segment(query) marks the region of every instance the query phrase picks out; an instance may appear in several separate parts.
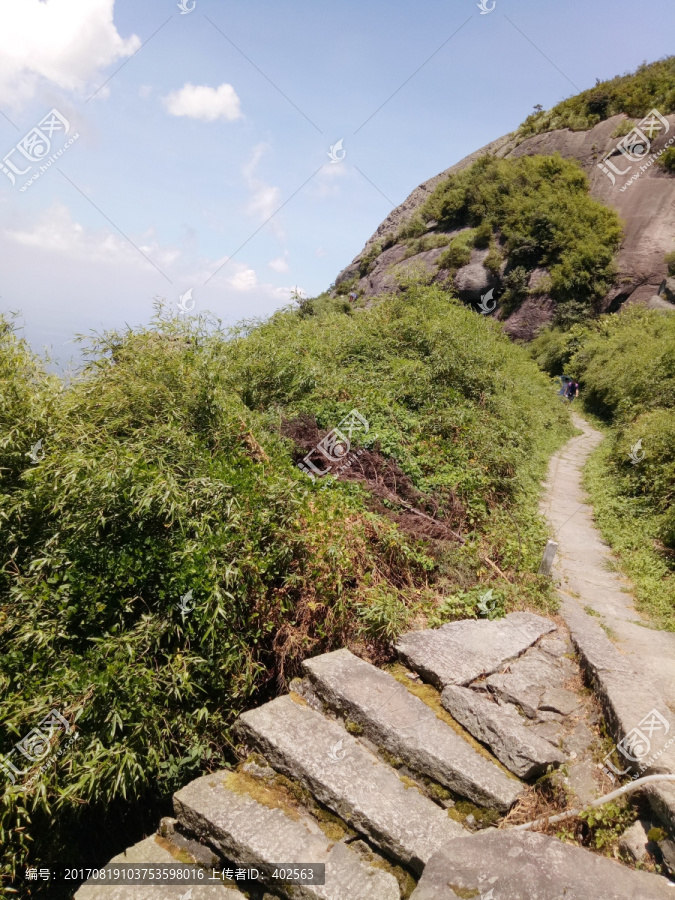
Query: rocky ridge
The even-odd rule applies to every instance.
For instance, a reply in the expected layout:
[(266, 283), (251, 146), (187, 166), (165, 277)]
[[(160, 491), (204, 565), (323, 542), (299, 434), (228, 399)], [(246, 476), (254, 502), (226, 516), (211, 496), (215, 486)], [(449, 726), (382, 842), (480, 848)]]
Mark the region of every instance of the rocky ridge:
[[(614, 285), (603, 301), (601, 312), (616, 311), (625, 303), (640, 303), (663, 309), (673, 309), (674, 280), (667, 281), (666, 253), (672, 252), (675, 229), (675, 178), (653, 164), (623, 191), (624, 182), (640, 170), (636, 162), (624, 177), (615, 175), (615, 185), (597, 165), (618, 145), (617, 133), (625, 130), (628, 119), (623, 113), (603, 121), (588, 131), (559, 130), (524, 138), (515, 131), (489, 144), (415, 188), (402, 204), (393, 210), (367, 242), (362, 252), (337, 276), (335, 284), (350, 283), (361, 297), (367, 298), (385, 292), (398, 290), (405, 272), (422, 271), (434, 282), (447, 283), (448, 272), (437, 267), (443, 248), (428, 249), (411, 256), (405, 243), (397, 242), (388, 247), (401, 225), (420, 208), (440, 182), (452, 174), (461, 171), (486, 154), (506, 159), (538, 154), (547, 155), (558, 153), (564, 158), (577, 160), (589, 178), (591, 196), (618, 211), (625, 224), (625, 236), (617, 258), (617, 274)], [(529, 339), (542, 327), (552, 321), (557, 306), (544, 290), (537, 292), (538, 283), (547, 275), (542, 270), (531, 273), (528, 298), (504, 320), (505, 331), (515, 337)], [(469, 262), (454, 273), (453, 286), (464, 302), (474, 304), (492, 289), (500, 288), (504, 271), (495, 274), (483, 265), (488, 251), (474, 247)], [(652, 154), (664, 149), (675, 134), (675, 116), (665, 116), (670, 129), (653, 140), (650, 150)], [(435, 236), (434, 223), (430, 223), (427, 236)]]

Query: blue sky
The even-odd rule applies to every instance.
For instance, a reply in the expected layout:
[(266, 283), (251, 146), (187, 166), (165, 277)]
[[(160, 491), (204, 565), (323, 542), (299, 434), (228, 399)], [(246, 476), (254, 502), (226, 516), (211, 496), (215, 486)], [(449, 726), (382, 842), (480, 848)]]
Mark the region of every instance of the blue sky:
[[(46, 172), (22, 192), (20, 188), (39, 167), (15, 152), (10, 160), (32, 168), (13, 185), (0, 171), (0, 308), (21, 311), (26, 334), (37, 349), (47, 344), (62, 361), (73, 351), (72, 333), (148, 321), (154, 297), (164, 297), (177, 309), (178, 298), (191, 288), (195, 312), (210, 310), (227, 322), (268, 314), (287, 303), (295, 285), (310, 296), (326, 288), (388, 214), (417, 184), (518, 125), (538, 102), (546, 107), (595, 83), (671, 53), (675, 16), (672, 0), (629, 5), (605, 0), (485, 0), (492, 11), (482, 16), (475, 0), (408, 2), (300, 0), (284, 4), (255, 0), (238, 4), (216, 0), (184, 0), (191, 12), (182, 14), (175, 0), (0, 0), (0, 160), (55, 107), (68, 123), (68, 138), (56, 131), (50, 155), (77, 135)], [(342, 138), (345, 157), (331, 164), (328, 149)]]

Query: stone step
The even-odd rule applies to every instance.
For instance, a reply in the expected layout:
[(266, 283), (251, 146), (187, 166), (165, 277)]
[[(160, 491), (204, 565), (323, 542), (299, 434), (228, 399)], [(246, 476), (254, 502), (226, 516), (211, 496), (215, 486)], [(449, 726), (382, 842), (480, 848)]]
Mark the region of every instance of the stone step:
[(539, 833), (489, 830), (468, 838), (453, 840), (431, 858), (410, 900), (452, 900), (469, 897), (500, 900), (623, 900), (672, 900), (675, 892), (663, 876), (633, 870), (615, 861)]
[(236, 727), (239, 735), (261, 752), (276, 770), (301, 782), (317, 799), (390, 856), (420, 872), (431, 855), (443, 842), (466, 832), (438, 806), (419, 792), (413, 784), (407, 785), (392, 768), (381, 761), (337, 722), (308, 707), (299, 697), (283, 696), (240, 716)]
[(556, 630), (556, 625), (549, 620), (531, 613), (516, 612), (497, 620), (464, 620), (447, 624), (435, 629), (412, 632), (400, 637), (395, 650), (406, 664), (439, 689), (451, 684), (466, 685), (480, 677), (496, 672), (509, 660), (516, 658), (544, 635)]
[[(102, 884), (92, 881), (81, 886), (74, 896), (74, 900), (181, 900), (190, 891), (190, 900), (244, 900), (245, 895), (235, 887), (218, 883), (189, 885), (167, 884), (160, 885), (140, 884)], [(185, 866), (191, 862), (182, 847), (174, 846), (172, 840), (152, 835), (111, 859), (108, 865), (130, 865), (146, 863), (164, 867)]]
[(240, 773), (222, 771), (195, 780), (174, 794), (175, 814), (181, 826), (212, 846), (228, 860), (244, 867), (283, 864), (325, 863), (326, 869), (325, 885), (281, 885), (268, 879), (267, 886), (287, 897), (315, 900), (399, 900), (400, 892), (396, 879), (390, 874), (367, 865), (344, 843), (335, 843), (326, 836), (315, 820), (296, 806), (291, 806), (271, 789)]
[(507, 811), (523, 793), (523, 786), (481, 755), (419, 698), (413, 695), (391, 675), (360, 659), (345, 648), (334, 652), (306, 660), (303, 665), (316, 693), (329, 707), (360, 727), (363, 735), (414, 770), (430, 777), (442, 785), (480, 805)]
[(558, 766), (567, 759), (554, 745), (524, 725), (518, 713), (500, 706), (476, 690), (450, 685), (444, 689), (441, 695), (441, 702), (451, 715), (475, 738), (488, 746), (496, 757), (512, 772), (522, 778), (534, 778), (544, 773), (549, 765)]

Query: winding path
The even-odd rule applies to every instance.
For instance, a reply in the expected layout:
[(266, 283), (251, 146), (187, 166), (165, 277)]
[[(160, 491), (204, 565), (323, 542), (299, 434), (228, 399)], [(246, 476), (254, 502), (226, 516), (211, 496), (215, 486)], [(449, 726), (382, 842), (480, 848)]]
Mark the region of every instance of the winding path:
[(581, 485), (582, 469), (590, 454), (602, 442), (602, 434), (581, 417), (573, 413), (574, 424), (582, 433), (569, 441), (551, 460), (541, 509), (551, 525), (551, 537), (560, 544), (553, 572), (560, 592), (567, 600), (574, 600), (585, 610), (592, 610), (612, 638), (618, 650), (630, 658), (630, 666), (638, 672), (643, 672), (660, 691), (668, 703), (675, 709), (675, 634), (655, 629), (634, 607), (631, 581), (617, 572), (617, 559), (602, 538), (593, 518), (593, 512)]

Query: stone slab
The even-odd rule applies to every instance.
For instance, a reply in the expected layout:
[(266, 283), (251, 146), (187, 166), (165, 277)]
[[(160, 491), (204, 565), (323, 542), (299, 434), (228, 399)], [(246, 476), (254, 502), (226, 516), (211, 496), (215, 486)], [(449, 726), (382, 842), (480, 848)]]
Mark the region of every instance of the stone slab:
[(344, 844), (329, 840), (310, 816), (296, 809), (291, 814), (269, 803), (259, 802), (243, 790), (232, 790), (228, 787), (232, 779), (231, 773), (221, 772), (196, 779), (174, 795), (175, 814), (182, 826), (215, 848), (229, 861), (246, 867), (283, 863), (302, 864), (323, 862), (326, 866), (326, 885), (268, 885), (289, 898), (307, 900), (346, 900), (351, 897), (360, 900), (399, 900), (400, 894), (397, 882), (392, 875), (366, 865)]
[[(508, 666), (505, 672), (493, 674), (487, 678), (486, 683), (490, 690), (506, 702), (517, 704), (528, 717), (535, 719), (540, 718), (539, 711), (552, 710), (551, 704), (556, 698), (551, 691), (564, 691), (562, 686), (565, 676), (558, 661), (543, 653), (537, 647), (529, 650)], [(574, 694), (564, 692), (566, 696), (558, 695), (557, 699), (567, 707), (574, 709), (579, 705)]]
[(475, 750), (419, 698), (413, 695), (391, 675), (360, 659), (345, 649), (306, 660), (303, 665), (314, 689), (327, 705), (361, 727), (365, 736), (410, 767), (480, 805), (507, 811), (523, 793), (523, 787)]
[[(236, 900), (245, 896), (236, 888), (218, 884), (190, 885), (104, 885), (93, 883), (82, 885), (74, 895), (74, 900), (180, 900), (191, 888), (191, 900)], [(171, 841), (153, 835), (134, 845), (112, 859), (109, 864), (132, 864), (145, 863), (161, 865), (176, 865), (184, 862), (184, 858), (178, 858), (170, 852)]]
[(465, 620), (446, 624), (437, 629), (411, 632), (401, 637), (396, 646), (397, 652), (406, 665), (419, 673), (423, 678), (441, 689), (446, 685), (453, 684), (465, 685), (485, 675), (491, 674), (502, 668), (507, 661), (518, 657), (544, 635), (556, 630), (556, 625), (549, 620), (535, 614), (518, 612), (497, 620)]
[(451, 715), (477, 739), (488, 746), (496, 757), (511, 771), (519, 777), (527, 779), (535, 778), (544, 773), (549, 765), (557, 766), (566, 760), (563, 754), (548, 741), (535, 733), (520, 722), (518, 717), (474, 690), (452, 685), (444, 689), (441, 696), (441, 702)]
[[(621, 756), (623, 767), (643, 775), (662, 774), (675, 774), (675, 716), (659, 691), (649, 678), (633, 669), (629, 658), (619, 652), (593, 617), (588, 615), (574, 599), (562, 597), (561, 612), (568, 626), (572, 640), (579, 654), (582, 667), (600, 702), (610, 733), (617, 743), (633, 733), (656, 710), (667, 722), (668, 730), (664, 727), (648, 735), (648, 751), (636, 762)], [(671, 834), (675, 834), (675, 789), (669, 784), (649, 786), (645, 791), (653, 811), (661, 823)]]
[(647, 846), (649, 843), (648, 832), (650, 829), (649, 823), (642, 820), (637, 820), (623, 833), (619, 839), (619, 848), (630, 857), (634, 862), (642, 861), (647, 855), (648, 851)]
[(394, 769), (382, 762), (338, 723), (286, 695), (241, 715), (236, 726), (238, 735), (259, 750), (276, 770), (301, 782), (316, 798), (388, 854), (420, 872), (428, 859), (443, 842), (466, 832), (459, 824), (448, 817), (447, 813), (413, 787), (401, 780)]
[(675, 892), (662, 876), (636, 871), (615, 861), (539, 833), (492, 830), (452, 841), (431, 858), (410, 900), (454, 900), (459, 897), (490, 898), (497, 900), (622, 900), (672, 900)]

